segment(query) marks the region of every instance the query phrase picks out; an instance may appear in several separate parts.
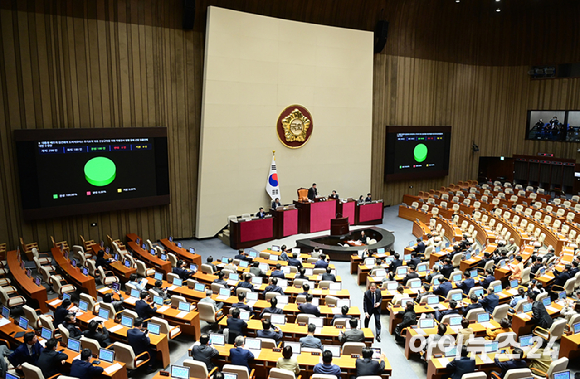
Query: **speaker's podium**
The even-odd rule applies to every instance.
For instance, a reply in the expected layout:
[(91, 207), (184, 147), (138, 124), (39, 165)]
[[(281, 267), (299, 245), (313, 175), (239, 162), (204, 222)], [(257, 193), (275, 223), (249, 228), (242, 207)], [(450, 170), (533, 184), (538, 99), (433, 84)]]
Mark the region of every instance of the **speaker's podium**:
[(331, 220), (335, 218), (336, 214), (336, 200), (327, 200), (323, 198), (319, 198), (312, 202), (309, 201), (306, 196), (308, 190), (303, 188), (297, 189), (298, 196), (298, 200), (293, 202), (298, 211), (298, 233), (312, 233), (330, 229), (331, 224)]
[(349, 233), (349, 218), (347, 217), (343, 217), (339, 218), (331, 219), (331, 229), (330, 235), (335, 236), (344, 235)]

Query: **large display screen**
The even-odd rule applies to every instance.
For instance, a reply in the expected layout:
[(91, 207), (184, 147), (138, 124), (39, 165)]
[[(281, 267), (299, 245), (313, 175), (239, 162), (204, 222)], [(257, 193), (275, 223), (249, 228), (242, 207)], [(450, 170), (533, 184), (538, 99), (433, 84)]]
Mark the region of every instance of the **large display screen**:
[(572, 142), (580, 142), (580, 111), (560, 110), (529, 110), (527, 116), (526, 139), (531, 140), (553, 141)]
[(429, 178), (446, 176), (448, 172), (451, 135), (451, 126), (440, 127), (430, 126), (426, 127), (408, 126), (388, 126), (386, 135), (385, 156), (385, 180), (400, 180)]
[(19, 130), (15, 132), (20, 181), (22, 205), (25, 219), (34, 219), (109, 211), (165, 204), (169, 204), (169, 183), (166, 128), (96, 128), (94, 129), (71, 129)]

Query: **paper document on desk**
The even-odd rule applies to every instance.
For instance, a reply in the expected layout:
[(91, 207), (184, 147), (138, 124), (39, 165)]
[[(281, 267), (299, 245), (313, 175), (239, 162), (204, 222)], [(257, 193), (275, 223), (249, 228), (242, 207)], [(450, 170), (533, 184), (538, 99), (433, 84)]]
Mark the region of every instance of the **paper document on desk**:
[(546, 309), (548, 311), (554, 312), (558, 312), (560, 311), (556, 308), (552, 306), (547, 306)]
[(48, 340), (41, 339), (43, 340), (40, 340), (38, 341), (40, 345), (44, 348), (47, 341)]
[(100, 293), (104, 293), (110, 290), (110, 288), (108, 287), (103, 287), (97, 290)]
[(334, 308), (331, 308), (332, 312), (332, 314), (336, 315), (341, 314), (341, 308), (336, 307), (332, 307)]
[(124, 300), (131, 304), (135, 305), (135, 304), (138, 299), (135, 297), (133, 297), (131, 296)]
[(8, 324), (10, 324), (10, 320), (5, 318), (0, 318), (0, 326), (4, 326)]
[(514, 296), (518, 294), (518, 289), (516, 288), (515, 288), (505, 291)]
[(329, 290), (329, 295), (334, 296), (336, 296), (338, 292), (337, 290)]
[(166, 311), (166, 310), (170, 308), (169, 306), (165, 305), (166, 306), (162, 306), (156, 310), (158, 311), (156, 312), (162, 313)]
[(499, 294), (498, 292), (498, 297), (501, 298), (508, 296), (508, 295), (502, 292), (500, 292)]
[(103, 318), (98, 316), (96, 316), (94, 317), (90, 320), (89, 321), (89, 322), (95, 320), (93, 321), (98, 321), (96, 322), (100, 321), (103, 322), (108, 321)]
[(123, 328), (123, 326), (121, 325), (116, 325), (108, 329), (109, 332), (115, 332)]
[(460, 332), (458, 331), (464, 328), (461, 326), (450, 326), (450, 327), (453, 331), (457, 333), (458, 332)]
[(483, 362), (484, 363), (491, 363), (493, 362), (491, 358), (486, 354), (482, 354), (481, 353), (480, 358)]
[(61, 300), (57, 298), (57, 299), (54, 300), (49, 303), (49, 305), (53, 306), (57, 306), (61, 301)]
[(176, 289), (178, 287), (174, 285), (172, 285), (166, 289), (169, 291), (172, 291)]
[(426, 333), (423, 329), (417, 328), (418, 329), (413, 329), (417, 334), (421, 335), (425, 335)]
[(313, 289), (312, 292), (312, 294), (321, 295), (322, 293), (322, 289), (320, 289), (316, 288), (318, 289)]
[(493, 329), (495, 328), (493, 324), (490, 322), (481, 322), (480, 325), (482, 325), (484, 328), (489, 329)]
[(217, 295), (216, 299), (221, 300), (226, 300), (230, 297), (228, 296), (220, 296), (222, 295), (218, 296)]
[(178, 313), (176, 317), (181, 318), (185, 317), (189, 312), (185, 311), (180, 311), (182, 312)]
[(441, 367), (446, 367), (447, 365), (450, 361), (448, 358), (439, 358), (439, 363), (443, 366)]
[(75, 360), (79, 360), (80, 358), (80, 354), (76, 355), (73, 359), (73, 362)]
[(256, 301), (248, 301), (247, 304), (248, 306), (252, 307), (258, 302)]
[(116, 363), (110, 366), (105, 369), (104, 370), (105, 373), (110, 374), (111, 374), (117, 371), (122, 368), (122, 365), (118, 363)]

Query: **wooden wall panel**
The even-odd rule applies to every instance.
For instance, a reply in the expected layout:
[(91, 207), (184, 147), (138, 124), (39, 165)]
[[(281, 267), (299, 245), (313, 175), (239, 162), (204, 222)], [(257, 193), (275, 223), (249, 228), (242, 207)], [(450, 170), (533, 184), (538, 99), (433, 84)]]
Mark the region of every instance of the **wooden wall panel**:
[[(47, 249), (51, 234), (57, 240), (66, 240), (73, 244), (79, 243), (79, 233), (88, 239), (104, 240), (106, 233), (119, 238), (131, 230), (145, 237), (155, 239), (169, 235), (188, 237), (192, 235), (195, 227), (191, 199), (197, 198), (197, 152), (201, 91), (203, 36), (199, 33), (157, 26), (150, 22), (152, 18), (166, 17), (165, 23), (173, 24), (180, 16), (174, 12), (156, 12), (150, 8), (156, 1), (149, 1), (149, 24), (145, 24), (145, 9), (141, 2), (129, 1), (122, 12), (122, 2), (108, 2), (109, 8), (97, 8), (86, 2), (82, 9), (69, 2), (73, 10), (82, 10), (79, 17), (54, 2), (53, 7), (59, 12), (37, 13), (18, 10), (20, 2), (3, 3), (0, 12), (1, 33), (0, 44), (0, 192), (0, 240), (15, 248), (20, 235), (27, 241), (37, 241)], [(13, 133), (15, 129), (56, 128), (146, 127), (149, 126), (168, 126), (172, 204), (167, 206), (28, 222), (22, 220)], [(130, 19), (131, 23), (117, 22), (118, 18)], [(96, 228), (89, 227), (92, 222), (99, 224)]]

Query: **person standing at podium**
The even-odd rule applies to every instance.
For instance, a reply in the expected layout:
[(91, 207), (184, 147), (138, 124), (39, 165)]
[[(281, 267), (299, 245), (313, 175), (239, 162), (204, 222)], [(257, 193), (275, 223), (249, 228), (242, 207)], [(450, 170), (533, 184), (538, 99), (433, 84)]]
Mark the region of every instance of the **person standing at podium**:
[(279, 207), (283, 206), (282, 205), (280, 202), (279, 198), (276, 198), (272, 203), (272, 204), (271, 208), (275, 210)]
[(330, 194), (328, 198), (331, 199), (337, 199), (337, 200), (339, 199), (339, 195), (337, 193), (335, 189), (334, 191), (333, 189), (332, 194)]
[(314, 201), (315, 200), (317, 196), (317, 192), (316, 183), (313, 183), (311, 188), (308, 191), (307, 198), (312, 201)]
[(364, 201), (367, 202), (372, 202), (372, 200), (371, 193), (368, 193), (367, 196)]

